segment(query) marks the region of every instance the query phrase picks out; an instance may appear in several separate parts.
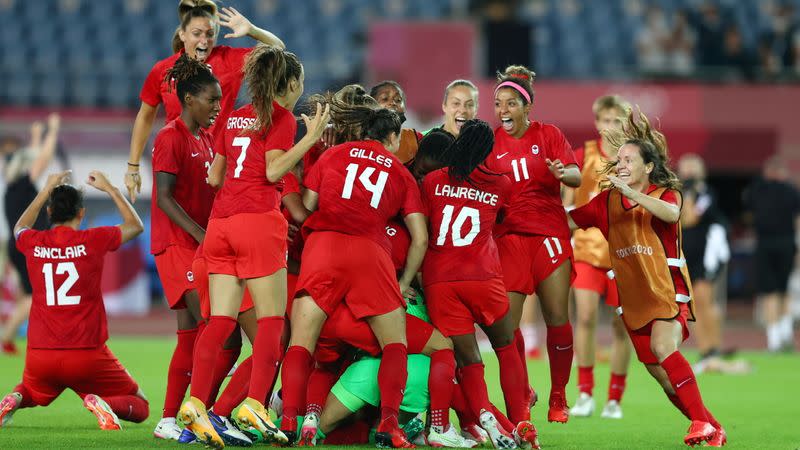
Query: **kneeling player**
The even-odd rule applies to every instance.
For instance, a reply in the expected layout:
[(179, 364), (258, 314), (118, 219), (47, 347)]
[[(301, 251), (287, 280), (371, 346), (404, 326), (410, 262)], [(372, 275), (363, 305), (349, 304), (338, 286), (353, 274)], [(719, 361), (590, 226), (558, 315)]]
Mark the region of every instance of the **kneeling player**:
[[(117, 227), (101, 227), (79, 230), (84, 214), (82, 192), (72, 186), (62, 184), (70, 172), (64, 172), (50, 175), (45, 186), (18, 220), (14, 229), (17, 248), (25, 255), (33, 288), (33, 300), (30, 317), (28, 347), (22, 382), (0, 402), (0, 424), (6, 425), (17, 408), (47, 406), (69, 387), (83, 399), (84, 406), (97, 417), (100, 428), (106, 430), (120, 430), (119, 419), (135, 422), (143, 422), (149, 414), (149, 404), (139, 387), (105, 344), (108, 337), (104, 305), (100, 287), (105, 254), (138, 236), (143, 230), (142, 221), (117, 188), (111, 185), (104, 174), (92, 170), (87, 183), (110, 196), (125, 221)], [(48, 215), (53, 226), (50, 230), (38, 231), (30, 228), (49, 197)]]

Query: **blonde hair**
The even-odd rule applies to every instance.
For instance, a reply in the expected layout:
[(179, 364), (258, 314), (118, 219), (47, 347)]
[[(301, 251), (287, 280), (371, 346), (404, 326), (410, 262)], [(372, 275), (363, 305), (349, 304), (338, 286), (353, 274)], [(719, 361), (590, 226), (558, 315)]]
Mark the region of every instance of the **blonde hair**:
[(593, 103), (592, 110), (597, 119), (600, 113), (600, 112), (611, 109), (617, 109), (623, 117), (628, 115), (631, 110), (631, 105), (619, 95), (605, 95), (597, 98)]

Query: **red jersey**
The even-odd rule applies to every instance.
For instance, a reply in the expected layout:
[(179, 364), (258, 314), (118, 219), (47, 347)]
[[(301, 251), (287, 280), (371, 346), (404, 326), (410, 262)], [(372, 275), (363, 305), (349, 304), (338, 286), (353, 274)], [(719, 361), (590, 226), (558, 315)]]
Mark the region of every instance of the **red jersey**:
[(212, 142), (211, 136), (204, 129), (199, 129), (197, 138), (192, 134), (180, 118), (168, 123), (156, 136), (152, 156), (153, 181), (152, 196), (151, 254), (158, 254), (172, 244), (195, 250), (198, 244), (192, 236), (168, 218), (166, 214), (157, 206), (157, 185), (156, 174), (160, 171), (176, 175), (176, 182), (173, 193), (174, 198), (192, 220), (205, 229), (207, 225), (215, 194), (214, 190), (207, 182), (208, 170), (213, 159)]
[(513, 137), (500, 127), (495, 130), (495, 142), (493, 150), (484, 163), (490, 171), (507, 175), (512, 182), (512, 196), (504, 222), (496, 227), (496, 235), (508, 233), (528, 235), (537, 235), (569, 239), (570, 233), (560, 194), (561, 182), (555, 178), (548, 168), (545, 159), (560, 160), (564, 165), (577, 164), (569, 142), (556, 126), (533, 121), (523, 136), (519, 140)]
[(448, 281), (469, 281), (491, 279), (502, 275), (499, 253), (492, 235), (499, 211), (508, 201), (511, 190), (511, 181), (504, 175), (488, 175), (477, 169), (471, 175), (471, 180), (460, 182), (451, 179), (446, 168), (431, 172), (423, 179), (421, 191), (426, 213), (430, 221), (429, 227), (430, 233), (429, 244), (422, 268), (424, 284)]
[(388, 224), (385, 229), (386, 234), (391, 244), (391, 253), (392, 261), (396, 271), (399, 272), (405, 268), (407, 256), (411, 241), (411, 237), (409, 232), (404, 223), (393, 218)]
[(249, 104), (233, 112), (227, 120), (224, 131), (218, 132), (217, 147), (219, 154), (226, 157), (226, 172), (224, 184), (217, 195), (212, 212), (212, 218), (222, 218), (244, 213), (263, 213), (278, 209), (280, 202), (279, 183), (270, 183), (266, 177), (266, 152), (272, 150), (290, 150), (294, 144), (294, 139), (297, 127), (296, 120), (290, 111), (273, 102), (272, 123), (265, 137), (247, 130), (255, 121), (256, 116), (253, 106)]
[(25, 228), (17, 235), (16, 246), (25, 255), (33, 291), (28, 332), (28, 348), (54, 349), (96, 348), (102, 346), (108, 338), (105, 309), (102, 296), (101, 281), (105, 254), (120, 247), (122, 237), (120, 228), (115, 226), (76, 230), (63, 226), (58, 226), (50, 230), (40, 231)]
[[(214, 47), (205, 62), (215, 76), (219, 81), (223, 95), (220, 103), (221, 110), (214, 124), (209, 128), (209, 132), (214, 133), (216, 123), (224, 121), (233, 109), (243, 78), (242, 70), (246, 56), (252, 48), (234, 48), (227, 46), (221, 45)], [(167, 71), (173, 67), (178, 58), (184, 54), (184, 49), (177, 53), (156, 63), (151, 70), (146, 79), (140, 93), (140, 98), (142, 102), (155, 107), (163, 102), (166, 115), (166, 122), (172, 121), (180, 115), (182, 108), (176, 92), (174, 83), (168, 83), (164, 81)]]
[[(609, 235), (609, 221), (608, 206), (610, 190), (604, 190), (584, 206), (574, 209), (569, 213), (576, 225), (583, 229), (593, 227), (599, 228), (607, 240)], [(681, 258), (681, 249), (679, 243), (679, 223), (670, 224), (653, 217), (652, 226), (662, 244), (668, 258)], [(689, 292), (678, 267), (670, 267), (677, 294), (688, 295)], [(671, 204), (680, 205), (678, 191), (666, 189), (660, 199)], [(628, 210), (634, 207), (627, 197), (622, 196), (623, 207)], [(654, 185), (650, 185), (646, 193), (650, 193), (659, 187)]]
[(376, 141), (356, 141), (342, 144), (326, 150), (311, 170), (304, 182), (306, 188), (319, 194), (319, 208), (304, 224), (304, 232), (315, 231), (333, 231), (350, 235), (367, 237), (380, 245), (391, 254), (391, 246), (385, 229), (390, 219), (400, 214), (404, 216), (423, 211), (418, 187), (411, 174), (396, 157)]

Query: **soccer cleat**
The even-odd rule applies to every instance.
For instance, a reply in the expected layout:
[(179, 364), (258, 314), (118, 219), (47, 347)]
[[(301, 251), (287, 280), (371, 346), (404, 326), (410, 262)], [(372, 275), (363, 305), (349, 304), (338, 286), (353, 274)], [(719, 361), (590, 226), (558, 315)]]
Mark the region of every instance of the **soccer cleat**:
[(686, 445), (693, 446), (709, 440), (714, 437), (716, 430), (709, 422), (693, 420), (689, 428), (687, 434), (684, 438), (684, 442)]
[(179, 418), (186, 428), (190, 430), (197, 437), (198, 441), (204, 443), (206, 446), (217, 449), (221, 449), (225, 446), (224, 442), (212, 424), (208, 416), (203, 403), (198, 399), (193, 396), (181, 406), (179, 413)]
[(83, 404), (85, 408), (94, 414), (98, 421), (99, 427), (103, 430), (120, 430), (121, 428), (118, 418), (111, 408), (103, 399), (96, 395), (92, 394), (89, 394), (84, 397)]
[(575, 403), (569, 411), (569, 416), (584, 417), (589, 417), (594, 414), (595, 406), (595, 402), (592, 396), (585, 392), (581, 392), (578, 398)]
[(473, 424), (468, 424), (461, 429), (461, 435), (466, 439), (474, 441), (480, 446), (483, 446), (487, 444), (491, 444), (488, 433), (476, 424), (472, 423)]
[(485, 410), (482, 410), (479, 417), (479, 421), (481, 426), (488, 434), (490, 440), (494, 448), (503, 449), (514, 449), (517, 447), (513, 436), (498, 423), (496, 418), (493, 413)]
[(623, 419), (623, 413), (620, 405), (618, 401), (614, 400), (609, 400), (604, 407), (601, 416), (602, 418), (617, 419)]
[(534, 389), (529, 384), (528, 389), (529, 405), (529, 409), (530, 409), (534, 407), (538, 400), (538, 395)]
[(727, 436), (724, 428), (719, 427), (716, 431), (713, 437), (707, 441), (707, 446), (712, 447), (721, 447), (727, 444)]
[(182, 430), (179, 437), (176, 441), (180, 444), (189, 444), (197, 442), (197, 439), (193, 432), (191, 432), (188, 428)]
[(566, 402), (564, 391), (555, 391), (550, 394), (548, 417), (548, 422), (552, 422), (567, 423), (569, 416), (569, 408)]
[(270, 409), (275, 412), (277, 418), (279, 418), (283, 415), (283, 411), (282, 390), (277, 391), (272, 393), (269, 404)]
[[(422, 414), (420, 413), (405, 424), (401, 426), (408, 440), (417, 445), (428, 445), (426, 441), (425, 434), (421, 432), (425, 429), (425, 425), (421, 418)], [(416, 444), (420, 437), (421, 437), (422, 444)]]
[(252, 427), (259, 431), (264, 436), (264, 440), (268, 442), (274, 442), (283, 445), (288, 444), (289, 440), (285, 434), (274, 425), (270, 419), (269, 414), (264, 405), (259, 402), (248, 397), (242, 404), (236, 414), (236, 420), (241, 427), (245, 428)]
[(10, 424), (14, 413), (21, 405), (23, 398), (21, 394), (16, 392), (12, 392), (5, 397), (0, 402), (0, 427), (4, 427)]
[(476, 442), (465, 438), (458, 434), (453, 426), (449, 424), (445, 430), (437, 430), (438, 427), (432, 426), (428, 435), (428, 442), (430, 446), (439, 448), (443, 447), (454, 448), (472, 448), (476, 446)]
[(208, 416), (211, 423), (214, 428), (223, 440), (226, 445), (245, 447), (252, 446), (253, 441), (229, 421), (229, 419), (223, 416), (216, 415), (213, 411), (209, 411)]
[(15, 341), (4, 341), (6, 342), (2, 342), (2, 351), (4, 354), (11, 355), (16, 355), (18, 354), (18, 350), (14, 342)]
[(517, 425), (513, 433), (518, 447), (524, 449), (537, 449), (535, 450), (541, 449), (538, 438), (538, 433), (534, 425), (529, 421), (523, 421)]
[(378, 425), (378, 430), (375, 435), (376, 448), (416, 448), (416, 446), (409, 441), (403, 430), (395, 425), (394, 427), (384, 427), (384, 423), (382, 422)]
[(179, 440), (182, 430), (178, 425), (175, 420), (175, 418), (162, 418), (157, 425), (153, 433), (154, 437), (161, 439), (170, 440)]
[(308, 413), (304, 418), (300, 434), (300, 438), (297, 446), (316, 446), (316, 436), (319, 423), (319, 416), (315, 413)]

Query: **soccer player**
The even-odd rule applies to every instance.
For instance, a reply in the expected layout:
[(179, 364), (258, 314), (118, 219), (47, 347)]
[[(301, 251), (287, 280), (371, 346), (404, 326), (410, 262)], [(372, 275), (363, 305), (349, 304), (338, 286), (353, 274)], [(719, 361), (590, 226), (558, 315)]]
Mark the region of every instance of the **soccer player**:
[[(3, 174), (6, 184), (4, 195), (4, 212), (7, 223), (10, 229), (37, 194), (36, 182), (41, 178), (56, 152), (58, 135), (60, 126), (60, 116), (54, 113), (48, 117), (47, 131), (44, 135), (44, 125), (40, 122), (34, 122), (31, 127), (31, 141), (28, 148), (24, 148), (12, 138), (3, 142), (2, 154), (6, 159)], [(32, 289), (24, 255), (17, 249), (11, 228), (7, 250), (9, 259), (18, 276), (21, 291), (13, 311), (6, 321), (0, 342), (3, 353), (16, 355), (17, 351), (14, 339), (21, 325), (27, 318), (31, 309)], [(31, 228), (42, 230), (48, 227), (46, 214), (39, 214)]]
[[(330, 104), (334, 123), (359, 126), (364, 140), (341, 144), (325, 151), (303, 182), (306, 187), (304, 202), (309, 210), (315, 211), (304, 224), (304, 233), (309, 234), (304, 248), (301, 269), (291, 315), (291, 338), (282, 373), (284, 417), (281, 428), (290, 432), (297, 429), (295, 414), (300, 407), (318, 335), (326, 319), (343, 300), (357, 319), (366, 319), (382, 347), (383, 355), (378, 380), (381, 392), (381, 419), (376, 440), (387, 447), (411, 447), (398, 425), (397, 416), (406, 379), (407, 343), (403, 293), (408, 290), (422, 262), (427, 244), (427, 232), (418, 189), (412, 176), (393, 153), (400, 148), (401, 119), (394, 111), (364, 106), (353, 106), (334, 101)], [(405, 269), (398, 284), (390, 256), (391, 248), (385, 233), (388, 220), (401, 213), (412, 237)]]
[[(17, 409), (48, 405), (66, 389), (70, 389), (80, 396), (85, 407), (96, 416), (102, 430), (120, 430), (119, 419), (140, 423), (149, 415), (149, 405), (142, 391), (106, 345), (108, 333), (101, 287), (101, 279), (105, 255), (142, 233), (143, 227), (141, 220), (119, 190), (110, 184), (106, 176), (98, 171), (90, 172), (87, 184), (109, 195), (122, 216), (124, 223), (115, 226), (79, 229), (85, 214), (82, 191), (64, 183), (69, 175), (68, 171), (49, 175), (44, 188), (37, 195), (15, 224), (14, 233), (18, 249), (26, 256), (33, 292), (25, 367), (21, 383), (0, 402), (0, 426), (6, 426)], [(32, 229), (45, 204), (52, 228), (47, 230)]]
[(214, 364), (225, 341), (235, 328), (245, 285), (252, 298), (258, 322), (253, 351), (251, 376), (247, 395), (235, 418), (243, 426), (255, 428), (270, 440), (285, 444), (288, 440), (271, 422), (265, 406), (268, 391), (279, 367), (282, 350), (281, 341), (286, 303), (286, 261), (288, 225), (280, 210), (277, 184), (319, 139), (328, 122), (329, 112), (318, 105), (314, 119), (302, 115), (308, 133), (295, 145), (296, 120), (291, 112), (303, 91), (304, 75), (302, 66), (297, 56), (278, 47), (259, 45), (247, 56), (244, 72), (251, 91), (254, 118), (248, 127), (228, 145), (219, 148), (209, 173), (209, 183), (222, 186), (215, 199), (204, 250), (209, 276), (211, 316), (207, 326), (198, 340), (192, 372), (191, 397), (181, 408), (180, 415), (184, 423), (203, 443), (221, 449), (225, 444), (208, 419), (205, 405), (212, 387)]
[[(567, 423), (569, 413), (565, 393), (570, 374), (573, 355), (573, 337), (568, 312), (570, 280), (573, 275), (570, 233), (561, 197), (561, 186), (578, 187), (581, 183), (581, 175), (569, 143), (557, 127), (528, 119), (534, 96), (533, 87), (534, 73), (523, 66), (509, 66), (499, 75), (495, 94), (495, 112), (502, 125), (496, 129), (494, 150), (484, 163), (490, 171), (507, 175), (512, 181), (512, 199), (503, 223), (495, 227), (504, 280), (515, 326), (515, 342), (521, 358), (525, 362), (525, 345), (519, 326), (522, 308), (526, 295), (537, 293), (547, 329), (547, 351), (550, 364), (551, 386), (548, 416), (550, 422)], [(533, 403), (536, 394), (530, 389), (530, 397)]]
[[(513, 448), (517, 446), (511, 432), (518, 433), (529, 445), (538, 446), (535, 427), (527, 421), (529, 407), (523, 365), (514, 343), (514, 328), (509, 311), (509, 301), (505, 294), (499, 257), (492, 233), (500, 211), (508, 201), (511, 191), (511, 183), (507, 176), (488, 173), (481, 165), (492, 150), (494, 139), (492, 130), (487, 123), (475, 119), (465, 122), (457, 139), (445, 146), (428, 143), (437, 139), (449, 142), (449, 135), (439, 132), (431, 133), (423, 139), (417, 161), (428, 160), (438, 161), (439, 169), (429, 172), (422, 182), (421, 190), (426, 214), (430, 221), (429, 229), (432, 236), (422, 270), (423, 282), (433, 323), (452, 339), (461, 365), (460, 379), (469, 395), (469, 404), (496, 448)], [(475, 334), (476, 322), (486, 332), (498, 357), (501, 382), (510, 419), (520, 424), (509, 431), (500, 425), (492, 411), (484, 378), (484, 368)]]
[[(611, 265), (607, 243), (600, 230), (594, 228), (586, 230), (576, 230), (572, 238), (576, 276), (573, 284), (577, 322), (575, 332), (575, 353), (577, 362), (579, 395), (569, 415), (586, 418), (593, 414), (595, 406), (593, 397), (596, 333), (598, 306), (601, 296), (605, 297), (605, 303), (615, 309), (618, 305), (616, 283), (608, 275)], [(583, 206), (601, 192), (601, 171), (607, 161), (616, 159), (617, 150), (602, 134), (603, 130), (619, 128), (631, 106), (617, 95), (606, 95), (596, 99), (592, 107), (595, 119), (595, 126), (601, 138), (586, 142), (583, 148), (576, 151), (576, 158), (581, 168), (582, 182), (579, 188), (565, 190), (564, 203), (568, 209)], [(631, 355), (631, 349), (625, 326), (616, 314), (612, 320), (613, 338), (610, 361), (611, 374), (608, 390), (608, 399), (600, 417), (622, 419), (621, 402)]]
[[(135, 202), (136, 194), (141, 192), (141, 181), (139, 169), (142, 154), (151, 132), (159, 105), (163, 103), (166, 114), (166, 121), (170, 122), (179, 116), (182, 110), (182, 101), (174, 93), (174, 83), (164, 76), (181, 56), (185, 55), (207, 65), (220, 82), (223, 94), (219, 116), (220, 121), (224, 121), (233, 109), (242, 81), (242, 67), (246, 56), (253, 48), (234, 48), (222, 45), (215, 46), (220, 24), (231, 29), (231, 33), (226, 34), (224, 38), (235, 38), (247, 35), (263, 43), (284, 48), (283, 42), (275, 35), (254, 25), (234, 8), (223, 8), (218, 14), (215, 2), (209, 0), (205, 0), (198, 5), (187, 9), (182, 3), (180, 26), (176, 34), (181, 44), (173, 55), (156, 63), (146, 78), (140, 94), (142, 102), (133, 127), (127, 171), (125, 175), (125, 182), (131, 201)], [(213, 126), (209, 131), (215, 135)]]
[[(466, 121), (476, 118), (478, 106), (478, 89), (471, 81), (462, 79), (452, 81), (446, 88), (442, 105), (442, 110), (444, 114), (444, 123), (439, 127), (433, 128), (446, 131), (452, 135), (457, 136)], [(432, 129), (424, 134), (429, 134)]]
[[(379, 106), (396, 112), (400, 118), (402, 123), (406, 121), (406, 96), (401, 86), (396, 81), (388, 80), (380, 82), (371, 88), (370, 92), (370, 96), (376, 100)], [(395, 155), (404, 164), (409, 164), (413, 161), (418, 149), (418, 142), (422, 138), (422, 134), (415, 129), (403, 128), (400, 134), (400, 147)]]
[(207, 172), (213, 158), (212, 139), (206, 130), (213, 122), (220, 110), (221, 89), (218, 81), (204, 64), (185, 55), (176, 60), (165, 76), (175, 80), (175, 89), (182, 105), (181, 115), (165, 125), (155, 138), (152, 159), (153, 178), (152, 201), (151, 249), (169, 306), (177, 312), (177, 344), (170, 363), (162, 418), (154, 431), (154, 436), (163, 439), (178, 439), (181, 431), (174, 420), (191, 379), (192, 355), (200, 321), (199, 300), (194, 287), (191, 267), (197, 247), (203, 241), (214, 195), (214, 189), (206, 183)]
[[(601, 230), (608, 241), (612, 267), (617, 283), (620, 305), (617, 311), (622, 317), (639, 359), (662, 387), (673, 404), (692, 421), (683, 442), (692, 446), (706, 441), (710, 446), (720, 446), (726, 443), (726, 433), (704, 404), (691, 366), (679, 350), (679, 346), (689, 335), (687, 320), (694, 320), (690, 279), (681, 247), (680, 211), (682, 202), (678, 177), (668, 168), (667, 146), (663, 134), (653, 129), (645, 116), (639, 112), (638, 121), (630, 111), (622, 130), (606, 130), (610, 143), (619, 149), (616, 161), (609, 161), (604, 172), (613, 188), (602, 192), (587, 204), (570, 212), (571, 229), (596, 227)], [(616, 177), (610, 174), (616, 169)]]

